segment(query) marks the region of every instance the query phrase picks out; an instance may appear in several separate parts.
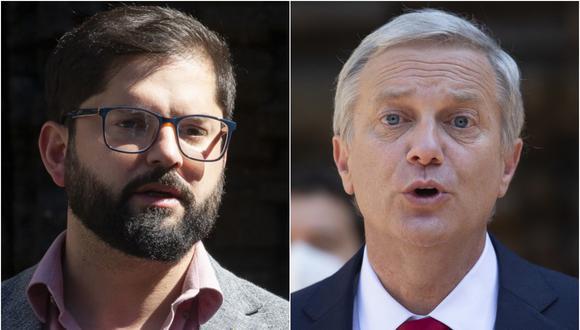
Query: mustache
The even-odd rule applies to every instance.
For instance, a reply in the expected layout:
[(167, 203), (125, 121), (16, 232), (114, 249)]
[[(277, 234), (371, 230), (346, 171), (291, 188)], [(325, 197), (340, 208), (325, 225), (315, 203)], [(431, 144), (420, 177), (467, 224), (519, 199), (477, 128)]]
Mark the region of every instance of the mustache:
[(120, 200), (121, 203), (126, 203), (134, 192), (140, 187), (146, 184), (156, 183), (168, 186), (179, 191), (181, 202), (190, 203), (195, 201), (195, 197), (188, 187), (180, 178), (176, 171), (169, 168), (156, 168), (151, 171), (140, 175), (131, 180), (123, 189), (121, 193)]

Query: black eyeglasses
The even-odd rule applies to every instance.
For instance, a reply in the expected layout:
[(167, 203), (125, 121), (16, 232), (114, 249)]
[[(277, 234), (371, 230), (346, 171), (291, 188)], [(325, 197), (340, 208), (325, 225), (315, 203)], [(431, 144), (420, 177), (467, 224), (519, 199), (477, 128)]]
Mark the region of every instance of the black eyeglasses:
[(134, 154), (146, 152), (157, 139), (161, 127), (170, 124), (174, 127), (181, 152), (188, 158), (199, 161), (206, 162), (216, 161), (222, 158), (228, 147), (233, 132), (237, 126), (234, 121), (219, 118), (207, 115), (192, 115), (170, 118), (163, 117), (151, 111), (139, 108), (122, 106), (114, 107), (88, 108), (67, 113), (60, 119), (64, 124), (65, 120), (99, 114), (102, 119), (102, 130), (105, 143), (109, 149), (120, 152)]

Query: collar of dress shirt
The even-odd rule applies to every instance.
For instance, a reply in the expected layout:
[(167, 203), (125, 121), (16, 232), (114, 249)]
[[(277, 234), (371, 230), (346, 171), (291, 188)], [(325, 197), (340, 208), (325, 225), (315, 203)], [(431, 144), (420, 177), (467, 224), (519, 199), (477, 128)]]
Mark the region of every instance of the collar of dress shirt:
[[(496, 315), (498, 288), (498, 271), (496, 255), (488, 234), (486, 233), (485, 245), (481, 256), (473, 267), (445, 299), (428, 315), (444, 323), (452, 329), (493, 329)], [(385, 290), (369, 262), (365, 246), (358, 287), (354, 305), (353, 318), (353, 329), (395, 329), (408, 318), (417, 319), (425, 317), (421, 315), (415, 315), (400, 304)]]
[[(164, 330), (171, 327), (178, 313), (190, 315), (201, 324), (207, 322), (219, 309), (223, 301), (223, 296), (214, 270), (211, 265), (209, 255), (201, 241), (195, 244), (195, 252), (186, 274), (180, 295), (171, 305), (171, 310), (163, 326)], [(56, 307), (58, 319), (49, 321), (57, 321), (63, 328), (78, 328), (77, 324), (70, 313), (65, 309), (63, 290), (62, 255), (65, 243), (66, 230), (56, 238), (39, 263), (27, 288), (27, 298), (36, 316), (42, 323), (46, 323), (49, 318), (50, 309)], [(198, 303), (192, 303), (195, 298)]]

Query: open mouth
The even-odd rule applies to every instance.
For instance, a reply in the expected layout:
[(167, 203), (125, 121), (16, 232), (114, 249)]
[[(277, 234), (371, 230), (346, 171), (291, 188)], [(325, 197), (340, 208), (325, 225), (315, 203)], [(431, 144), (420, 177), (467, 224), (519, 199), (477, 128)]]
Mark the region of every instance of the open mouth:
[(405, 196), (408, 202), (417, 207), (434, 207), (443, 203), (451, 198), (451, 195), (445, 186), (434, 180), (422, 181), (417, 180), (403, 190)]
[(436, 188), (418, 188), (414, 190), (414, 195), (421, 198), (426, 198), (433, 197), (439, 194), (439, 190)]

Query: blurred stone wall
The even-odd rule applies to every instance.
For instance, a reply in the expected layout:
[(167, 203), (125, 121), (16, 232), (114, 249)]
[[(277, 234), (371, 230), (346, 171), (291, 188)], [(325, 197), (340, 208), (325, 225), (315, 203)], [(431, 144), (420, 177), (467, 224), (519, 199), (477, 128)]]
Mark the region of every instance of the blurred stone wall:
[(578, 2), (347, 2), (323, 3), (293, 2), (291, 13), (292, 49), (291, 114), (292, 130), (291, 134), (292, 174), (316, 167), (335, 172), (331, 147), (333, 102), (335, 82), (342, 65), (364, 37), (394, 17), (408, 10), (428, 7), (452, 11), (483, 24), (519, 64), (522, 74), (522, 89), (526, 111), (525, 150), (507, 196), (500, 201), (491, 230), (500, 240), (530, 261), (576, 276), (578, 272), (578, 31)]
[[(284, 297), (288, 297), (288, 168), (289, 92), (288, 3), (200, 3), (188, 2), (154, 3), (148, 1), (147, 5), (169, 6), (189, 13), (226, 38), (231, 48), (238, 82), (238, 94), (234, 116), (238, 126), (229, 149), (226, 177), (226, 193), (216, 229), (206, 242), (207, 249), (223, 265), (239, 275)], [(43, 92), (44, 68), (48, 56), (60, 36), (93, 14), (119, 4), (77, 2), (36, 3), (2, 3), (2, 259), (2, 279), (8, 278), (25, 268), (38, 262), (54, 238), (65, 228), (66, 205), (64, 192), (54, 185), (42, 165), (37, 148), (38, 132), (45, 119)]]

